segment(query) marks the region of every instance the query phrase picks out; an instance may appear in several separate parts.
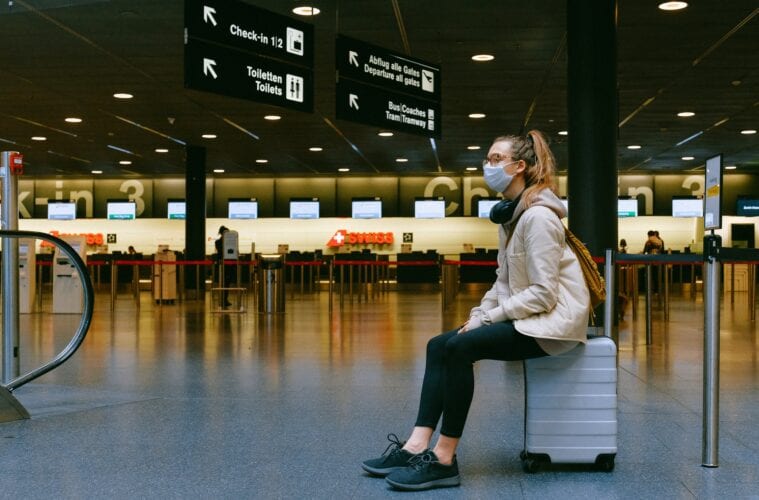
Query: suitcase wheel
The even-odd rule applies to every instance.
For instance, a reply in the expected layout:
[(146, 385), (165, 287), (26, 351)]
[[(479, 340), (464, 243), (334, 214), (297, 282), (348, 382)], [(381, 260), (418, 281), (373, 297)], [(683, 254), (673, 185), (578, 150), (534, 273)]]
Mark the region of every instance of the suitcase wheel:
[(615, 454), (602, 454), (597, 457), (596, 461), (596, 465), (601, 471), (608, 472), (613, 472), (615, 465)]
[(524, 472), (529, 473), (535, 473), (539, 470), (540, 466), (540, 461), (533, 458), (528, 457), (523, 459), (522, 464)]
[(534, 473), (538, 471), (544, 463), (550, 463), (551, 461), (549, 456), (545, 454), (536, 454), (530, 453), (523, 449), (520, 453), (520, 459), (522, 460), (522, 464), (524, 472), (529, 473)]

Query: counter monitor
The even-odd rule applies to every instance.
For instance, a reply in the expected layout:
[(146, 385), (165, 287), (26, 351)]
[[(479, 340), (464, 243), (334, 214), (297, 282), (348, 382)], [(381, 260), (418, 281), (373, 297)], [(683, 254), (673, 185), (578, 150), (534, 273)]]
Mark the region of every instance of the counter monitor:
[(414, 200), (414, 217), (423, 219), (436, 218), (445, 218), (445, 199), (439, 199), (419, 198)]
[(48, 200), (48, 214), (47, 218), (50, 220), (72, 220), (76, 219), (76, 202), (67, 200)]
[(373, 219), (382, 217), (382, 202), (380, 198), (352, 198), (351, 207), (352, 218), (357, 219)]
[(739, 216), (759, 216), (759, 197), (751, 196), (739, 196), (736, 203), (736, 214)]
[(496, 204), (502, 200), (499, 198), (480, 198), (477, 203), (477, 212), (479, 218), (489, 218), (492, 207)]
[(167, 211), (168, 219), (186, 219), (186, 203), (184, 199), (168, 199)]
[(677, 196), (672, 198), (672, 217), (703, 217), (703, 199), (695, 196)]
[(107, 220), (132, 220), (136, 218), (136, 203), (131, 200), (107, 200)]
[(635, 198), (618, 198), (618, 212), (617, 214), (619, 218), (632, 217), (638, 217), (638, 200)]
[(311, 199), (290, 199), (290, 219), (318, 219), (320, 215), (319, 208), (320, 208), (318, 198)]
[(249, 198), (245, 199), (228, 199), (228, 219), (254, 219), (258, 218), (258, 201), (254, 198)]

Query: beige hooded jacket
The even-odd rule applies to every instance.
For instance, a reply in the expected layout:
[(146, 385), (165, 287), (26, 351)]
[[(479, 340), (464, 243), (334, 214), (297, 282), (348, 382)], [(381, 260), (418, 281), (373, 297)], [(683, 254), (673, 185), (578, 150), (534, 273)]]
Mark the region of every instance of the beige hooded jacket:
[[(580, 342), (586, 342), (590, 302), (589, 293), (580, 266), (574, 253), (566, 243), (564, 228), (560, 219), (567, 215), (562, 202), (550, 189), (544, 189), (537, 194), (530, 207), (525, 210), (523, 198), (519, 203), (510, 222), (499, 227), (499, 243), (497, 277), (495, 283), (482, 299), (480, 305), (472, 309), (471, 315), (494, 323), (513, 319), (516, 330), (525, 335), (535, 337), (540, 347), (550, 355), (560, 354), (573, 348)], [(513, 232), (510, 242), (507, 236)]]

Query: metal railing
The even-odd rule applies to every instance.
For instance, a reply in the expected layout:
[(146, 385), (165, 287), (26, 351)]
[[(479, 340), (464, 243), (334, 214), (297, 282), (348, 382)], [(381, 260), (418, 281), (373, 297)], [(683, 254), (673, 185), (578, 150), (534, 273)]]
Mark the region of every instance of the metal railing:
[[(60, 353), (51, 360), (39, 367), (15, 378), (4, 384), (5, 388), (10, 392), (58, 367), (72, 356), (81, 345), (88, 331), (92, 318), (94, 307), (94, 291), (86, 265), (76, 251), (62, 239), (40, 232), (13, 230), (1, 230), (0, 235), (5, 241), (9, 239), (32, 238), (48, 241), (60, 248), (73, 264), (82, 283), (83, 299), (83, 310), (81, 319), (73, 337)], [(3, 332), (7, 335), (11, 332)], [(7, 363), (8, 359), (3, 361)]]

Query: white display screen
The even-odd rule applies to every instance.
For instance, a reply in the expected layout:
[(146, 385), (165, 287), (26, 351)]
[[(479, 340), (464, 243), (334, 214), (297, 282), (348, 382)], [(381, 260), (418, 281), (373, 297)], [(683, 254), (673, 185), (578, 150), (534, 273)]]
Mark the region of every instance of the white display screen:
[(296, 201), (290, 200), (290, 219), (319, 219), (319, 200), (311, 201)]
[(638, 203), (637, 199), (618, 199), (618, 217), (622, 218), (625, 217), (638, 217)]
[(703, 199), (695, 198), (685, 198), (681, 199), (677, 198), (672, 198), (672, 217), (703, 217)]
[(353, 200), (351, 205), (352, 207), (352, 218), (361, 219), (367, 219), (382, 218), (382, 204), (381, 200)]
[(131, 220), (136, 218), (136, 203), (132, 201), (107, 201), (107, 219), (112, 220)]
[(415, 200), (414, 205), (414, 218), (445, 218), (445, 200)]
[(491, 210), (493, 206), (501, 201), (500, 199), (478, 199), (478, 218), (489, 218)]
[(167, 209), (168, 219), (186, 219), (186, 204), (184, 200), (169, 200), (168, 202)]
[(56, 201), (50, 200), (48, 203), (48, 220), (74, 220), (76, 217), (76, 203), (68, 201)]
[(258, 218), (258, 202), (254, 200), (228, 200), (228, 218), (233, 219), (254, 219)]

